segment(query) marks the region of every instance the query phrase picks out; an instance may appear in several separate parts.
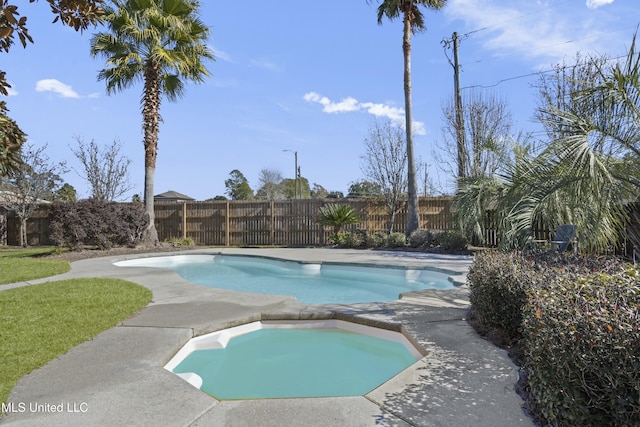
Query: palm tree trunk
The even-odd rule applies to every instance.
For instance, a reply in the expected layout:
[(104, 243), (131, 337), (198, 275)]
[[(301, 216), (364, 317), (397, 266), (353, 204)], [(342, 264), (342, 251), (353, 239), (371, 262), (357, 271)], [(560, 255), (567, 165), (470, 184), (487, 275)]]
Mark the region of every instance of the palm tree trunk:
[(144, 193), (145, 212), (148, 219), (148, 223), (146, 228), (143, 233), (143, 241), (146, 242), (156, 244), (158, 241), (158, 235), (155, 226), (154, 197), (154, 187), (155, 167), (148, 166), (145, 158), (145, 170)]
[(161, 100), (161, 74), (159, 69), (155, 63), (149, 61), (145, 68), (145, 83), (143, 103), (143, 122), (145, 157), (145, 170), (144, 199), (145, 211), (149, 222), (143, 233), (143, 241), (154, 244), (158, 243), (158, 235), (155, 227), (154, 198), (154, 186), (157, 151), (160, 117), (159, 112)]
[(414, 157), (413, 143), (412, 122), (411, 80), (411, 24), (409, 12), (404, 12), (404, 30), (403, 43), (404, 65), (404, 84), (405, 106), (406, 135), (408, 170), (408, 214), (406, 232), (407, 237), (415, 230), (419, 229), (419, 216), (416, 177), (416, 169)]

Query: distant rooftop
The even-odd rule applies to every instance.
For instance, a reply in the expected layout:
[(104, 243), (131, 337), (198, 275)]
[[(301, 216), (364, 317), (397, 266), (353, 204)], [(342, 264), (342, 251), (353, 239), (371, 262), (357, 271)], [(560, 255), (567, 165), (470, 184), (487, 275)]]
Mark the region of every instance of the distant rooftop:
[(163, 193), (155, 195), (153, 200), (160, 202), (169, 202), (188, 201), (192, 201), (196, 200), (191, 197), (175, 191), (168, 191)]

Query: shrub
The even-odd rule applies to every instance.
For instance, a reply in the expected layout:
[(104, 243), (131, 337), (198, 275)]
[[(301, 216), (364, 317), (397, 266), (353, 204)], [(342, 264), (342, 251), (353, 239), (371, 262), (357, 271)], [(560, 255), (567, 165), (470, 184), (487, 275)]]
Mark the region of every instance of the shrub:
[(341, 232), (335, 233), (336, 232), (329, 234), (328, 240), (329, 244), (334, 245), (340, 246), (344, 244), (346, 237), (347, 232)]
[(558, 285), (550, 288), (532, 288), (529, 292), (529, 300), (523, 311), (523, 342), (530, 406), (547, 425), (622, 426), (640, 425), (640, 334), (638, 330), (640, 323), (640, 280), (634, 275), (614, 275), (593, 274), (588, 277), (579, 279), (562, 279)]
[(472, 322), (476, 328), (481, 334), (489, 336), (497, 344), (503, 346), (510, 346), (520, 338), (520, 327), (522, 319), (522, 309), (526, 301), (528, 288), (536, 283), (539, 277), (533, 269), (528, 265), (515, 253), (505, 253), (493, 251), (477, 253), (467, 276), (467, 281), (470, 288), (470, 314)]
[(428, 230), (422, 229), (414, 230), (410, 235), (408, 239), (408, 244), (413, 248), (430, 247), (434, 245), (436, 241), (434, 233)]
[(377, 248), (383, 247), (385, 245), (387, 238), (387, 234), (382, 232), (375, 232), (372, 234), (368, 234), (366, 237), (366, 241), (365, 243), (366, 247)]
[(184, 246), (188, 247), (196, 245), (193, 239), (189, 237), (184, 238), (172, 237), (174, 238), (167, 239), (166, 242), (175, 247), (179, 247)]
[(351, 232), (345, 232), (343, 241), (342, 245), (348, 248), (361, 248), (365, 246), (367, 234), (366, 230), (357, 229)]
[(467, 240), (460, 232), (456, 231), (448, 230), (450, 231), (444, 231), (437, 234), (436, 239), (443, 251), (451, 253), (456, 253), (464, 251), (467, 249)]
[(146, 223), (144, 208), (140, 203), (124, 204), (89, 199), (76, 202), (57, 202), (52, 204), (50, 212), (51, 226), (51, 240), (58, 245), (78, 249), (85, 245), (92, 245), (102, 249), (109, 249), (115, 246), (134, 245), (140, 241)]
[(527, 300), (527, 295), (532, 287), (548, 288), (553, 286), (561, 277), (573, 279), (596, 272), (603, 273), (618, 273), (624, 271), (624, 264), (617, 259), (605, 257), (569, 256), (553, 252), (520, 254), (513, 252), (486, 251), (477, 254), (467, 276), (467, 281), (470, 288), (470, 312), (473, 324), (480, 332), (489, 336), (498, 344), (508, 346), (520, 339), (522, 311)]
[(395, 232), (390, 234), (387, 237), (387, 246), (391, 248), (395, 248), (404, 247), (406, 246), (406, 237), (403, 233)]

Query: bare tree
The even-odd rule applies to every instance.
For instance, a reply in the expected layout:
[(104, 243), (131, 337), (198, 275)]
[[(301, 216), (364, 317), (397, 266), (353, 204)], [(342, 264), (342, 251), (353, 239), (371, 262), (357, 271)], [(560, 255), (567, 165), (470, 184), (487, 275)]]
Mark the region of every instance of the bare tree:
[(364, 139), (365, 147), (365, 153), (361, 158), (361, 169), (367, 180), (379, 186), (384, 197), (389, 217), (388, 232), (392, 233), (395, 216), (400, 207), (407, 190), (407, 156), (404, 130), (393, 125), (390, 119), (381, 123), (376, 120), (370, 128), (368, 136)]
[(129, 181), (128, 169), (132, 161), (121, 153), (121, 144), (116, 140), (109, 146), (101, 147), (92, 139), (88, 144), (81, 137), (76, 137), (77, 149), (72, 148), (72, 152), (81, 163), (83, 168), (82, 173), (77, 173), (90, 185), (91, 191), (91, 198), (97, 200), (115, 201), (133, 188)]
[[(453, 101), (443, 108), (445, 123), (442, 132), (445, 144), (443, 148), (449, 161), (456, 161), (461, 160), (465, 177), (476, 178), (493, 176), (504, 162), (504, 157), (508, 152), (512, 120), (511, 114), (505, 101), (499, 98), (492, 93), (473, 92), (463, 100), (463, 112), (465, 126), (464, 151), (460, 156), (458, 152), (459, 148), (457, 142), (457, 123), (456, 112)], [(445, 164), (452, 164), (447, 162), (441, 162)], [(453, 175), (458, 177), (458, 172)], [(453, 174), (453, 170), (448, 171)]]
[(27, 247), (26, 222), (40, 203), (52, 198), (53, 192), (61, 179), (59, 175), (67, 171), (64, 162), (56, 163), (51, 163), (48, 157), (45, 153), (46, 145), (37, 149), (31, 145), (26, 145), (23, 149), (20, 167), (10, 177), (5, 178), (2, 186), (4, 190), (0, 202), (6, 209), (14, 212), (19, 218), (21, 222), (20, 245)]
[(284, 193), (280, 184), (282, 183), (283, 179), (281, 172), (277, 170), (267, 169), (265, 168), (260, 171), (259, 177), (260, 187), (256, 193), (256, 198), (264, 200), (277, 200), (284, 199)]
[[(569, 65), (565, 62), (555, 65), (551, 73), (541, 73), (536, 88), (538, 92), (537, 109), (534, 117), (544, 126), (548, 143), (575, 135), (575, 127), (567, 120), (558, 120), (558, 112), (562, 111), (577, 117), (590, 117), (600, 128), (609, 128), (616, 117), (602, 113), (611, 100), (602, 97), (595, 99), (591, 96), (583, 95), (599, 85), (603, 84), (603, 77), (602, 70), (606, 67), (609, 60), (606, 56), (593, 56), (583, 57), (578, 53), (575, 58), (575, 62)], [(593, 133), (592, 143), (594, 150), (600, 153), (607, 153), (611, 148), (611, 144), (606, 144), (606, 138), (595, 138)]]

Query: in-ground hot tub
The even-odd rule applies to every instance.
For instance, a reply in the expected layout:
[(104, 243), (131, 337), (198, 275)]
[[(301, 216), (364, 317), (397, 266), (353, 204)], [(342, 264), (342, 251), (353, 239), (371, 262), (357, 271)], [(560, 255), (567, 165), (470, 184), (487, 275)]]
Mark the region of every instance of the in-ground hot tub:
[(401, 333), (333, 319), (313, 321), (269, 321), (255, 322), (192, 338), (164, 367), (181, 377), (194, 386), (219, 400), (342, 396), (352, 396), (365, 395), (419, 360), (423, 354)]

